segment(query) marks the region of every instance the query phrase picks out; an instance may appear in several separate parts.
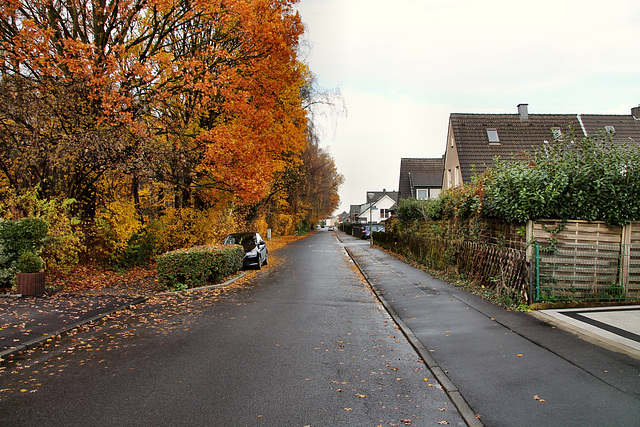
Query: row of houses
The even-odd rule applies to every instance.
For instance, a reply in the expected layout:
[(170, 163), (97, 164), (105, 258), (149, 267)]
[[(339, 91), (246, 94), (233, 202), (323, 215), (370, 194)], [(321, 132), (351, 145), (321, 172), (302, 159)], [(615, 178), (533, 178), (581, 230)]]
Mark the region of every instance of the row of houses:
[(528, 114), (528, 104), (518, 104), (516, 114), (490, 114), (452, 113), (449, 118), (447, 139), (444, 156), (436, 158), (401, 158), (398, 191), (367, 191), (365, 204), (350, 205), (350, 213), (344, 212), (335, 219), (340, 222), (349, 221), (353, 223), (383, 222), (394, 213), (396, 203), (402, 198), (427, 199), (437, 197), (442, 190), (462, 185), (470, 181), (474, 174), (480, 174), (493, 165), (496, 157), (506, 160), (523, 158), (526, 153), (553, 141), (561, 139), (571, 133), (572, 139), (593, 136), (602, 131), (609, 133), (613, 143), (640, 143), (640, 106), (631, 108), (631, 115), (593, 114)]

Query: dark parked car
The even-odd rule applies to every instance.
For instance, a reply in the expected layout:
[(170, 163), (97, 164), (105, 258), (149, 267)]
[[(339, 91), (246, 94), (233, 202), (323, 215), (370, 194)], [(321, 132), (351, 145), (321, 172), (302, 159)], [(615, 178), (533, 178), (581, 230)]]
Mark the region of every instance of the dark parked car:
[(266, 243), (259, 233), (252, 232), (250, 233), (236, 233), (228, 235), (224, 240), (224, 244), (237, 244), (243, 246), (245, 253), (243, 260), (243, 269), (251, 267), (258, 269), (260, 269), (262, 265), (268, 265), (268, 251)]
[(370, 229), (373, 228), (373, 232), (384, 232), (386, 228), (382, 225), (378, 224), (374, 224), (371, 226), (368, 225), (363, 227), (362, 231), (361, 238), (365, 239), (369, 239), (371, 235), (370, 234)]

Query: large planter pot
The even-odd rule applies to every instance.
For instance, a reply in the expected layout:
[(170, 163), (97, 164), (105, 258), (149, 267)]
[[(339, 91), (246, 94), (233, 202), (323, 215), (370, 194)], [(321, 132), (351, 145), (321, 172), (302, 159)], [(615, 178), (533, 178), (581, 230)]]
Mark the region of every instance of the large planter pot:
[(17, 293), (26, 296), (36, 296), (44, 294), (45, 290), (45, 271), (41, 272), (35, 273), (17, 273)]

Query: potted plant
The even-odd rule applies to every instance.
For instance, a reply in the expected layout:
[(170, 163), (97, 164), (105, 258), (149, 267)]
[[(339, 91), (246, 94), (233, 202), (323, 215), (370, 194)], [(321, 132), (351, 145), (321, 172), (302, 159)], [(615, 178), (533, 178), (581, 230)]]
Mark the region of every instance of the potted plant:
[(16, 277), (17, 293), (21, 294), (24, 296), (35, 296), (44, 294), (45, 290), (45, 273), (43, 270), (44, 263), (42, 259), (32, 251), (25, 251), (20, 256), (16, 265), (18, 273)]

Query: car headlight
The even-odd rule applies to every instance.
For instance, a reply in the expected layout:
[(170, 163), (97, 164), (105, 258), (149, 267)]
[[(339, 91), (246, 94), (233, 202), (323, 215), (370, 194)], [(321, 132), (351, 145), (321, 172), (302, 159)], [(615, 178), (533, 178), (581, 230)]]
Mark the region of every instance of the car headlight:
[(245, 253), (245, 257), (257, 257), (258, 255), (257, 247)]

